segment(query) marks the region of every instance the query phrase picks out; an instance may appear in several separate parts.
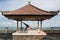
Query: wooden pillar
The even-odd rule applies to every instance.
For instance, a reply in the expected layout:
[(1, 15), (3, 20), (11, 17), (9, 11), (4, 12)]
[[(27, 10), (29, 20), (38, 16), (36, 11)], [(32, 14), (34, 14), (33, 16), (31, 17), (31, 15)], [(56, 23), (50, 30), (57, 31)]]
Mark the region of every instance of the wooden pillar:
[(21, 29), (22, 27), (22, 19), (21, 21)]
[(40, 21), (40, 30), (42, 30), (42, 21)]
[(18, 19), (17, 21), (17, 32), (18, 30)]
[(37, 24), (38, 26), (37, 27), (39, 28), (39, 20)]
[(20, 31), (23, 31), (22, 23), (22, 19), (21, 21), (21, 24)]

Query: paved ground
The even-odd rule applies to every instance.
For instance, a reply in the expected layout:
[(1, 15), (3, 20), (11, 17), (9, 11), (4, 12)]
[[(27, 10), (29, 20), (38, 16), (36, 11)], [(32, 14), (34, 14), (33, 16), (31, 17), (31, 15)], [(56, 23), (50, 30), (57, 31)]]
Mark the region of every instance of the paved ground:
[[(50, 33), (42, 40), (60, 40), (60, 33)], [(12, 40), (12, 33), (0, 33), (0, 40)]]
[(43, 40), (60, 40), (60, 33), (51, 33), (47, 35)]
[(0, 40), (12, 40), (12, 33), (0, 33)]

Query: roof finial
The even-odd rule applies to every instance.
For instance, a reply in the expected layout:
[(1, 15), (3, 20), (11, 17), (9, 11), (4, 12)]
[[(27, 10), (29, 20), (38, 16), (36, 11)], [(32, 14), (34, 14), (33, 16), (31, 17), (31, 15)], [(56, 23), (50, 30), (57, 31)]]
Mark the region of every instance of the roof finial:
[(30, 4), (30, 1), (27, 3)]

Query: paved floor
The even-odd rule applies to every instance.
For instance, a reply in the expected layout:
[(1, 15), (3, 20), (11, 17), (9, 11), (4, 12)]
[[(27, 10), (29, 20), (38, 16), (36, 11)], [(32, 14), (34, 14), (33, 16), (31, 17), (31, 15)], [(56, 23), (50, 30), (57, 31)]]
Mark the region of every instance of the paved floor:
[[(60, 33), (50, 33), (42, 40), (60, 40)], [(12, 33), (0, 33), (0, 40), (12, 40)]]
[(50, 33), (42, 40), (60, 40), (60, 33)]
[(12, 33), (0, 33), (0, 40), (12, 40)]

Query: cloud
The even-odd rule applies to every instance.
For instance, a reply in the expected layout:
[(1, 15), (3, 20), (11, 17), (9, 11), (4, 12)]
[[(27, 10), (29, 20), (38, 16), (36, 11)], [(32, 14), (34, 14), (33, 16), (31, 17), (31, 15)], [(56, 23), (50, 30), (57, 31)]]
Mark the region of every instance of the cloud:
[(43, 27), (49, 27), (60, 26), (60, 14), (59, 14), (55, 16), (50, 19), (43, 21)]
[(22, 1), (23, 2), (22, 0), (7, 0), (0, 2), (1, 7), (0, 5), (0, 10), (12, 10), (17, 8), (21, 6), (20, 5), (22, 6), (23, 5)]
[(5, 0), (0, 0), (1, 1), (7, 1)]
[(31, 1), (31, 4), (35, 5), (40, 8), (46, 10), (56, 10), (60, 9), (60, 3), (59, 5), (60, 1), (60, 0), (44, 0), (46, 1), (42, 0), (34, 0), (36, 1), (32, 0), (4, 0), (5, 1), (2, 0), (2, 3), (0, 4), (1, 6), (0, 7), (4, 10), (14, 10), (23, 6), (27, 4), (29, 2), (27, 1)]
[(32, 0), (32, 4), (36, 5), (36, 6), (45, 10), (59, 10), (60, 8), (60, 0), (34, 0), (36, 1)]

